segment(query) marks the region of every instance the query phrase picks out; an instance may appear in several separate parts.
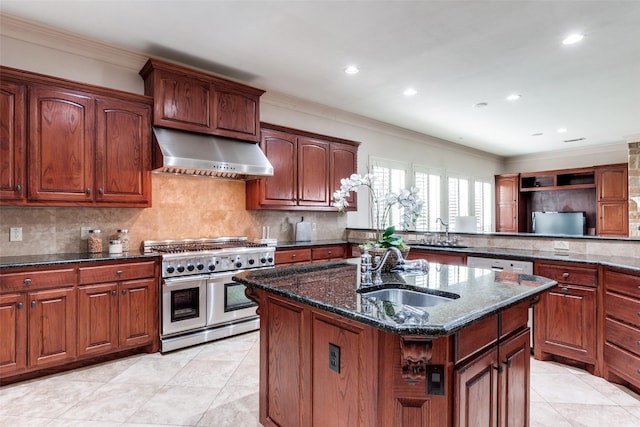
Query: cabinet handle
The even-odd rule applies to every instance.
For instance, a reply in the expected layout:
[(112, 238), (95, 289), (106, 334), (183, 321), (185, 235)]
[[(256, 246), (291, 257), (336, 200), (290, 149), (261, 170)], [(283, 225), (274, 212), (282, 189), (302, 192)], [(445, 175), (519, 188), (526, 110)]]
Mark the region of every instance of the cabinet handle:
[(511, 359), (505, 359), (503, 362), (503, 364), (505, 364), (507, 368), (511, 368)]
[(569, 288), (565, 287), (564, 286), (561, 290), (566, 293), (567, 292), (569, 292)]
[(568, 272), (564, 272), (562, 275), (563, 278), (566, 279), (569, 277), (569, 273)]
[(19, 183), (18, 185), (16, 185), (15, 190), (16, 192), (20, 192), (22, 191), (22, 187)]
[(23, 307), (23, 303), (21, 302), (20, 302), (17, 304), (17, 308), (20, 309), (24, 308)]
[(112, 296), (116, 296), (117, 294), (116, 290), (112, 290)]
[(117, 272), (116, 270), (116, 274), (119, 276), (123, 274), (123, 271), (122, 270), (118, 270)]
[(99, 188), (98, 192), (101, 196), (102, 194), (103, 196), (104, 192), (103, 188)]
[(25, 278), (23, 281), (23, 284), (27, 286), (29, 286), (32, 282), (33, 281), (29, 278)]
[(34, 308), (36, 307), (36, 302), (34, 299), (31, 303), (31, 307)]
[(122, 295), (125, 295), (126, 293), (126, 289), (123, 289), (122, 291)]
[(497, 365), (499, 366), (493, 366), (493, 370), (494, 369), (499, 373), (497, 374), (502, 374), (503, 370), (503, 369), (502, 365)]
[(86, 194), (91, 194), (91, 188), (88, 188), (85, 190)]

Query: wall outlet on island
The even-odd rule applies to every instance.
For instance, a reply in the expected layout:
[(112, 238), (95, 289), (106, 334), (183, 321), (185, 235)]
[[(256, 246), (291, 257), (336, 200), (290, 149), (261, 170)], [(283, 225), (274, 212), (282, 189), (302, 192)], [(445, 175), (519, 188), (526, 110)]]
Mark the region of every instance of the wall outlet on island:
[(569, 250), (569, 242), (565, 241), (554, 241), (554, 250)]

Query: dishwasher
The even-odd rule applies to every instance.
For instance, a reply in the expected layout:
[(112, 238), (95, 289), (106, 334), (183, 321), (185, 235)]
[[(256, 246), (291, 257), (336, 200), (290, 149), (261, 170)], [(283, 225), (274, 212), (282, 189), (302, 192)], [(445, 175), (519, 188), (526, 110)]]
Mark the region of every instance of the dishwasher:
[[(522, 274), (533, 274), (533, 262), (527, 261), (510, 260), (506, 259), (486, 258), (483, 257), (467, 256), (467, 267), (490, 269), (494, 271), (501, 271), (514, 272)], [(528, 325), (530, 329), (530, 343), (531, 351), (533, 352), (534, 321), (533, 316), (533, 308), (529, 306), (528, 315)]]

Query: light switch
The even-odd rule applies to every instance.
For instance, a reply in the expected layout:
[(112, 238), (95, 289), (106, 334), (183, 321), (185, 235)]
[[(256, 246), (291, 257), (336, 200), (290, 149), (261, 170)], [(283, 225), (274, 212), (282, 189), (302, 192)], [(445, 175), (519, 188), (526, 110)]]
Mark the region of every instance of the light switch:
[(22, 227), (11, 227), (10, 230), (10, 242), (16, 242), (21, 241), (23, 240), (22, 235)]

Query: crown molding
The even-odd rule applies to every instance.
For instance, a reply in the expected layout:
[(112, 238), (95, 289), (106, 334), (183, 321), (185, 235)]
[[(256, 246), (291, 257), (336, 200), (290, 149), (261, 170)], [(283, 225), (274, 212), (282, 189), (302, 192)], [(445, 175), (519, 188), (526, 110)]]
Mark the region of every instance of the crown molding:
[(147, 54), (129, 50), (70, 32), (3, 13), (0, 13), (0, 35), (53, 49), (70, 53), (123, 67), (137, 72), (144, 64), (148, 58)]

